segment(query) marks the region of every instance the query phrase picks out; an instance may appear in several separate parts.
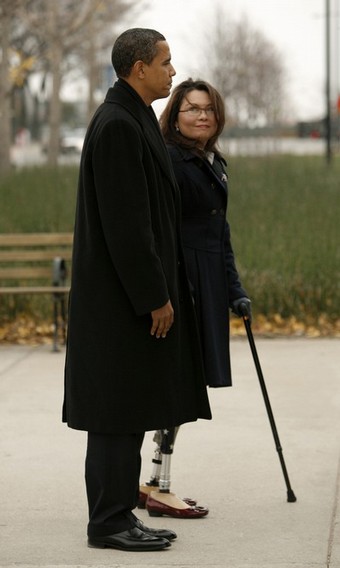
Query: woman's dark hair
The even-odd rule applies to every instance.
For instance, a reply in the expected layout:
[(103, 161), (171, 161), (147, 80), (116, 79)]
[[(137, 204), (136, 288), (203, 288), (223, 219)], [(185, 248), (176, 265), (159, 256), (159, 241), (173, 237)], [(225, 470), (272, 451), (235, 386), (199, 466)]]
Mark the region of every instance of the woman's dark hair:
[(144, 28), (131, 28), (122, 33), (116, 40), (113, 46), (111, 57), (113, 67), (118, 77), (124, 78), (129, 76), (133, 66), (136, 61), (140, 60), (149, 65), (153, 60), (157, 54), (158, 50), (157, 46), (157, 42), (161, 41), (165, 41), (165, 37), (156, 30)]
[(216, 132), (208, 141), (205, 147), (204, 151), (212, 151), (218, 154), (217, 143), (218, 139), (224, 128), (225, 122), (225, 109), (223, 99), (216, 89), (207, 82), (200, 79), (194, 80), (189, 78), (175, 87), (165, 108), (160, 117), (160, 124), (163, 135), (167, 143), (174, 144), (190, 149), (201, 155), (202, 153), (198, 146), (197, 142), (185, 137), (176, 129), (175, 124), (177, 120), (179, 111), (183, 100), (193, 90), (205, 91), (209, 96), (214, 110), (217, 123), (217, 128)]

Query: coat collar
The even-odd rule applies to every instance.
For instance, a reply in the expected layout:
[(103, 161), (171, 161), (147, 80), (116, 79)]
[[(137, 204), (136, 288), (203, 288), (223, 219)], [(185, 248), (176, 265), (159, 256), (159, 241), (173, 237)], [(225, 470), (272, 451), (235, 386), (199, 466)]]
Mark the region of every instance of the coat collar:
[(202, 158), (188, 149), (178, 146), (169, 145), (169, 147), (175, 147), (178, 153), (184, 161), (192, 161), (196, 163), (199, 167), (204, 169), (208, 174), (213, 176), (225, 192), (227, 191), (227, 179), (226, 168), (225, 170), (227, 164), (223, 157), (215, 154), (214, 164), (213, 165), (206, 159)]
[(152, 107), (148, 107), (134, 89), (124, 80), (118, 79), (114, 86), (108, 90), (105, 100), (106, 103), (112, 103), (121, 106), (137, 120), (141, 127), (152, 152), (159, 163), (164, 173), (173, 186), (177, 187), (175, 178), (170, 158), (162, 135), (159, 126), (158, 121)]

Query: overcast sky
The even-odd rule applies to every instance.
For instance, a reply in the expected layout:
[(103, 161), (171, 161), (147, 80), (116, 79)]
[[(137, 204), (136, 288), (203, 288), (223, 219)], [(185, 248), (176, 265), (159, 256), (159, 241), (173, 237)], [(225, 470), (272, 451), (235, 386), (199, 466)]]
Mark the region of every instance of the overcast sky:
[[(173, 63), (177, 72), (175, 84), (191, 75), (196, 77), (199, 73), (199, 59), (202, 53), (202, 39), (213, 27), (216, 5), (221, 5), (227, 17), (234, 21), (246, 15), (252, 27), (262, 31), (267, 38), (273, 42), (282, 55), (287, 72), (287, 88), (292, 104), (292, 118), (304, 120), (325, 115), (325, 70), (326, 66), (325, 35), (325, 12), (326, 0), (149, 0), (149, 9), (142, 12), (134, 18), (129, 27), (152, 27), (163, 33), (167, 39), (172, 53)], [(333, 28), (339, 30), (339, 9), (340, 0), (331, 0)], [(337, 70), (332, 76), (339, 92), (339, 78)]]

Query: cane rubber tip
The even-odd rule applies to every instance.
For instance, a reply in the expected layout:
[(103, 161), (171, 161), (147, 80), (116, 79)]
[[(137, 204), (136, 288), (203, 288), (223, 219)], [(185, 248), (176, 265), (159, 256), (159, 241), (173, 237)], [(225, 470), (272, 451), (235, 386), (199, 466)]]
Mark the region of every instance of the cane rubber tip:
[(297, 500), (297, 499), (293, 491), (291, 490), (287, 492), (287, 501), (290, 502), (296, 502)]

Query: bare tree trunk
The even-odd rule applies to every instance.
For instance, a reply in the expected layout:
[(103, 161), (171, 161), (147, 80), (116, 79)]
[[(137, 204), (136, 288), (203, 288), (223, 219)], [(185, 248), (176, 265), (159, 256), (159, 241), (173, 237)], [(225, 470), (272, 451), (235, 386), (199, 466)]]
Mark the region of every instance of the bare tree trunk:
[(10, 158), (11, 134), (10, 92), (9, 75), (9, 63), (8, 61), (9, 41), (10, 19), (6, 9), (2, 15), (1, 36), (1, 49), (2, 55), (0, 59), (0, 130), (1, 134), (0, 155), (0, 174), (4, 175), (9, 172), (11, 167)]
[(87, 55), (88, 81), (88, 90), (87, 113), (87, 122), (89, 122), (94, 112), (96, 105), (94, 95), (95, 90), (97, 86), (97, 81), (96, 48), (94, 19), (93, 14), (88, 24), (89, 28), (88, 46)]
[(62, 38), (58, 37), (58, 3), (53, 1), (50, 5), (49, 18), (50, 38), (49, 63), (52, 80), (52, 92), (50, 101), (49, 122), (49, 142), (47, 158), (49, 166), (56, 166), (58, 162), (59, 149), (60, 145), (60, 134), (61, 108), (60, 93), (62, 78), (62, 71), (61, 69), (63, 53)]

